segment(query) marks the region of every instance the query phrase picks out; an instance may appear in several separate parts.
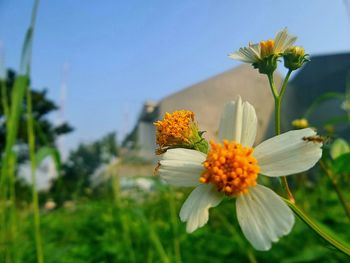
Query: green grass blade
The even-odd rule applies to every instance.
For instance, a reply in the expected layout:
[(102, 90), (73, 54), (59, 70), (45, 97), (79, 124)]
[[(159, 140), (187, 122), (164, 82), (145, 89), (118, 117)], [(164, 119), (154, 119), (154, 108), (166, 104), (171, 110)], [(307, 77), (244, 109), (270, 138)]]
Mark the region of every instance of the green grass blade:
[(334, 247), (340, 251), (348, 256), (350, 256), (350, 245), (335, 234), (328, 228), (318, 222), (316, 224), (316, 221), (307, 216), (302, 210), (288, 200), (287, 199), (283, 199), (287, 204), (300, 219), (305, 223), (320, 237)]

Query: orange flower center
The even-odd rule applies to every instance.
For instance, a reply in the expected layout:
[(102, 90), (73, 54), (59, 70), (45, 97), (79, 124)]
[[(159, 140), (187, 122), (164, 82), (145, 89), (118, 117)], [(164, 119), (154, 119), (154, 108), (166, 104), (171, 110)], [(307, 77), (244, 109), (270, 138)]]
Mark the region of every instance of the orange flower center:
[(181, 111), (176, 111), (172, 113), (166, 113), (164, 118), (162, 121), (158, 121), (154, 123), (156, 130), (156, 141), (160, 148), (171, 146), (181, 145), (186, 144), (190, 142), (190, 137), (191, 137), (196, 126), (194, 122), (194, 113), (190, 111), (184, 110), (179, 110)]
[(261, 41), (260, 44), (260, 52), (261, 58), (267, 57), (268, 56), (274, 53), (274, 40), (270, 40), (272, 39), (265, 41)]
[(245, 147), (238, 143), (234, 142), (224, 141), (223, 145), (218, 143), (210, 142), (211, 148), (203, 165), (205, 169), (200, 178), (200, 183), (213, 183), (219, 192), (223, 192), (229, 196), (236, 196), (243, 193), (247, 193), (250, 186), (255, 186), (258, 174), (260, 170), (256, 159), (252, 156), (253, 148)]

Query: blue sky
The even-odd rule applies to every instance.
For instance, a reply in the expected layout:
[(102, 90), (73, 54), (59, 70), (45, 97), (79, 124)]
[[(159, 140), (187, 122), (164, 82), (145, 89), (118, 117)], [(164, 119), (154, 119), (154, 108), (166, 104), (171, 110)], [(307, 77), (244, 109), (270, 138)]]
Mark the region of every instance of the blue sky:
[[(58, 102), (60, 98), (60, 87), (63, 65), (69, 65), (68, 84), (64, 113), (65, 117), (77, 130), (65, 139), (65, 149), (75, 147), (79, 141), (91, 141), (110, 131), (116, 130), (120, 137), (133, 126), (144, 100), (158, 100), (185, 87), (231, 68), (240, 64), (227, 58), (227, 54), (252, 41), (257, 41), (274, 37), (275, 33), (286, 25), (292, 34), (298, 35), (299, 39), (297, 43), (305, 47), (310, 54), (320, 54), (350, 51), (350, 20), (343, 0), (255, 1), (223, 1), (205, 0), (183, 1), (164, 1), (158, 0), (140, 1), (83, 1), (62, 0), (58, 1), (41, 1), (38, 15), (33, 47), (32, 80), (33, 86), (40, 88), (48, 87), (49, 97)], [(25, 32), (30, 20), (32, 1), (0, 0), (0, 38), (8, 67), (18, 69), (22, 44)], [(53, 115), (51, 119), (55, 120), (57, 116)]]

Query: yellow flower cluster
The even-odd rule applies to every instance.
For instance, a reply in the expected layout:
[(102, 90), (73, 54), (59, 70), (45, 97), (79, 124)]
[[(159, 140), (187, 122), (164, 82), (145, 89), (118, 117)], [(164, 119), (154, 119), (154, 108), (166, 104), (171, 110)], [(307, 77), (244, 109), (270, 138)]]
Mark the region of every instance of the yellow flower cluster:
[(256, 159), (252, 156), (253, 148), (245, 147), (238, 143), (226, 141), (222, 144), (210, 142), (211, 147), (206, 160), (203, 165), (204, 165), (205, 170), (200, 178), (200, 183), (212, 183), (216, 186), (218, 191), (223, 192), (229, 196), (236, 196), (243, 193), (247, 193), (250, 186), (255, 186), (258, 174), (260, 170)]
[(181, 110), (171, 113), (171, 114), (167, 112), (163, 120), (155, 122), (154, 124), (156, 128), (156, 142), (159, 146), (158, 152), (160, 153), (163, 152), (164, 148), (174, 146), (182, 146), (191, 145), (193, 137), (197, 136), (198, 130), (197, 126), (194, 121), (194, 113), (190, 111), (186, 110)]

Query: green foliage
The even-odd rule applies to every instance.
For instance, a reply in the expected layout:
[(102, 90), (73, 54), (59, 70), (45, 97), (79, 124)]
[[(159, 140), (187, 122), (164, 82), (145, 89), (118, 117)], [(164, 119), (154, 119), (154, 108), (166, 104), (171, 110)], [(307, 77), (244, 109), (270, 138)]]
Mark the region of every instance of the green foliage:
[(90, 187), (90, 176), (100, 167), (108, 163), (113, 159), (118, 156), (118, 148), (114, 132), (113, 132), (94, 142), (86, 144), (83, 143), (78, 146), (76, 150), (72, 151), (69, 155), (68, 159), (62, 166), (62, 176), (56, 180), (51, 191), (51, 195), (56, 200), (65, 200), (74, 198), (77, 196), (84, 195), (84, 189)]
[(350, 153), (345, 153), (347, 154), (344, 154), (335, 159), (333, 163), (333, 169), (336, 174), (345, 174), (349, 175), (350, 173)]
[[(185, 224), (181, 223), (178, 214), (182, 204), (190, 191), (178, 188), (176, 192), (161, 183), (155, 178), (156, 189), (152, 192), (141, 192), (136, 188), (121, 191), (122, 198), (114, 201), (111, 187), (107, 187), (103, 196), (77, 201), (74, 208), (65, 206), (49, 212), (41, 212), (45, 261), (50, 263), (125, 262), (132, 262), (132, 256), (136, 257), (134, 262), (167, 262), (176, 262), (174, 242), (177, 238), (180, 245), (181, 262), (252, 262), (252, 256), (258, 262), (347, 262), (346, 256), (329, 247), (314, 235), (301, 221), (297, 220), (292, 232), (277, 243), (267, 252), (259, 252), (252, 250), (249, 244), (244, 238), (239, 228), (235, 214), (234, 200), (228, 198), (219, 206), (210, 210), (210, 219), (207, 225), (192, 234), (185, 233)], [(350, 231), (347, 221), (327, 178), (320, 178), (316, 187), (310, 188), (303, 187), (296, 193), (296, 197), (303, 209), (344, 238), (349, 241)], [(23, 210), (21, 214), (25, 236), (19, 241), (21, 262), (35, 262), (34, 246), (31, 239), (32, 220), (27, 220), (28, 214)], [(173, 221), (170, 199), (173, 194), (175, 217)], [(127, 223), (128, 229), (123, 226), (123, 222)], [(350, 193), (346, 193), (346, 197), (350, 199)]]

